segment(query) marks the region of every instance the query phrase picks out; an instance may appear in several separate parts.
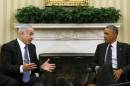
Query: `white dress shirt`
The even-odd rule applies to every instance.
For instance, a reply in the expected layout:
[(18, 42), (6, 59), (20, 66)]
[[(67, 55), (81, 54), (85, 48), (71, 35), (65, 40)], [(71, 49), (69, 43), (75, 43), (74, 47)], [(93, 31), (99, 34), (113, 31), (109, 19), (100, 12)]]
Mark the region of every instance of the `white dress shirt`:
[[(113, 47), (111, 47), (112, 53), (112, 68), (116, 69), (118, 64), (117, 63), (117, 41), (116, 41), (110, 45)], [(108, 45), (106, 50), (105, 59), (105, 63), (106, 61), (106, 57), (109, 45)]]
[[(20, 51), (21, 49), (23, 63), (24, 63), (24, 58), (25, 46), (26, 46), (18, 37), (17, 40), (20, 46)], [(23, 68), (22, 70), (23, 65), (21, 65), (20, 68), (20, 72), (23, 73)], [(28, 52), (28, 57), (30, 57), (29, 53)], [(30, 61), (30, 58), (29, 59)]]
[(117, 68), (117, 64), (118, 66), (117, 61), (117, 41), (115, 41), (115, 42), (110, 45), (112, 45), (111, 50), (112, 48), (112, 66), (113, 68)]

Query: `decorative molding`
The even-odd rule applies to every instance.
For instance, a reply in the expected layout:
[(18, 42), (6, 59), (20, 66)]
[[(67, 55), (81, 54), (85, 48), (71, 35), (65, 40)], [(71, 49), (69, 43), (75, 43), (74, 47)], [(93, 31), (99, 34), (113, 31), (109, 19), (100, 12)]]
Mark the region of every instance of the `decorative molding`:
[[(97, 45), (98, 44), (103, 42), (103, 29), (108, 25), (114, 25), (118, 27), (120, 27), (120, 24), (118, 23), (101, 23), (99, 24), (30, 24), (34, 29), (35, 27), (35, 33), (33, 43), (36, 45), (37, 49), (37, 53), (39, 54), (44, 52), (45, 53), (94, 53)], [(15, 24), (15, 28), (19, 28), (21, 24)]]
[[(116, 26), (119, 27), (120, 27), (120, 24), (118, 23), (98, 23), (94, 24), (28, 24), (31, 25), (34, 29), (35, 27), (36, 32), (35, 30), (36, 34), (35, 35), (35, 40), (40, 41), (46, 40), (50, 40), (54, 41), (56, 40), (63, 41), (67, 40), (65, 41), (72, 40), (103, 40), (103, 31), (102, 31), (107, 25), (111, 25), (111, 24)], [(19, 28), (21, 26), (19, 25), (23, 25), (23, 24), (15, 24), (15, 28)]]
[[(114, 25), (118, 27), (120, 27), (120, 23), (94, 23), (90, 24), (28, 24), (31, 25), (33, 28), (38, 29), (102, 29), (106, 27), (108, 25)], [(19, 25), (23, 25), (23, 24), (15, 24), (15, 28), (19, 28), (21, 26)]]
[(47, 29), (49, 30), (42, 29), (38, 30), (40, 29), (36, 29), (35, 32), (36, 32), (35, 36), (35, 40), (54, 40), (52, 41), (59, 40), (67, 40), (65, 41), (70, 40), (93, 40), (97, 39), (98, 40), (102, 40), (103, 38), (103, 32), (100, 28), (99, 30), (97, 29), (90, 29), (92, 30), (85, 29), (79, 30), (81, 29), (77, 30), (78, 29), (74, 30), (62, 30), (64, 29), (58, 30), (53, 30)]

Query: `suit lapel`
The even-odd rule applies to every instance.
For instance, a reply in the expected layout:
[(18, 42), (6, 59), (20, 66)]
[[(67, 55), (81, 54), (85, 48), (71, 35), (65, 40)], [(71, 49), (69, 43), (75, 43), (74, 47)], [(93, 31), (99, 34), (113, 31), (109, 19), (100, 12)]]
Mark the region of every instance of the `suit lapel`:
[(19, 61), (21, 65), (23, 62), (22, 57), (22, 53), (20, 49), (20, 47), (17, 40), (15, 40), (15, 49), (18, 57), (18, 61)]
[(117, 42), (117, 63), (119, 68), (120, 63), (122, 50), (121, 46), (119, 42)]
[(104, 65), (105, 63), (105, 57), (107, 46), (106, 42), (103, 47), (103, 52), (102, 50), (103, 59), (102, 57), (103, 63)]
[(30, 44), (28, 47), (30, 57), (30, 61), (33, 62), (32, 60), (34, 59), (32, 59), (33, 55), (33, 51), (32, 53), (33, 50)]

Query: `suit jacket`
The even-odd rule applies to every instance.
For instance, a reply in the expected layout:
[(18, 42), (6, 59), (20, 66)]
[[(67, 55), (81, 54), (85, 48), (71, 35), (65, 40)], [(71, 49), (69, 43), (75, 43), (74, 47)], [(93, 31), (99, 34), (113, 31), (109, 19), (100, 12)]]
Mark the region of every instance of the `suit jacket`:
[[(100, 72), (97, 77), (98, 79), (96, 80), (101, 81), (100, 83), (106, 84), (105, 83), (109, 84), (107, 83), (111, 84), (113, 83), (113, 79), (112, 81), (113, 75), (112, 76), (113, 72), (113, 69), (106, 66), (105, 65), (105, 55), (107, 47), (107, 44), (105, 43), (101, 43), (103, 44), (99, 44), (97, 47), (95, 54), (93, 67), (95, 67), (97, 65), (101, 67), (101, 70), (98, 72)], [(124, 43), (117, 42), (117, 60), (118, 68), (121, 68), (124, 72), (121, 78), (124, 78), (121, 80), (125, 80), (127, 79), (126, 75), (127, 77), (128, 72), (130, 72), (130, 64), (129, 66), (130, 60), (130, 53), (129, 55), (130, 51), (130, 46), (128, 44)], [(99, 86), (106, 86), (101, 84), (100, 84)]]
[[(2, 46), (1, 51), (1, 56), (2, 64), (4, 67), (4, 74), (5, 74), (19, 80), (23, 79), (22, 78), (22, 73), (20, 73), (20, 66), (23, 64), (22, 55), (20, 48), (20, 47), (17, 40), (13, 40), (13, 41), (7, 43)], [(31, 75), (34, 75), (34, 73), (39, 72), (39, 66), (37, 58), (35, 45), (31, 44), (29, 44), (28, 47), (30, 58), (31, 63), (34, 63), (38, 65), (38, 68), (32, 71), (31, 70)]]
[[(0, 58), (0, 86), (3, 86), (6, 82), (7, 84), (8, 80), (6, 76), (2, 74), (3, 70), (3, 66), (1, 64), (1, 56)], [(1, 52), (1, 46), (0, 48), (0, 54)]]
[(2, 70), (3, 70), (2, 66), (0, 64), (0, 86), (3, 86), (6, 82), (7, 84), (8, 80), (5, 75), (2, 74)]

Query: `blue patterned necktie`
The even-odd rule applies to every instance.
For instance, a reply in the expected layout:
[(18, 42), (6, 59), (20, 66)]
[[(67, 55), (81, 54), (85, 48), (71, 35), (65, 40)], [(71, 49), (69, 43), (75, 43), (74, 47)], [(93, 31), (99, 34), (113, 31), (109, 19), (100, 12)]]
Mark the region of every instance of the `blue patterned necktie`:
[[(28, 54), (28, 47), (26, 46), (23, 48), (25, 49), (24, 54), (24, 64), (29, 64), (30, 62)], [(30, 71), (24, 71), (23, 74), (23, 82), (27, 83), (30, 79)]]

